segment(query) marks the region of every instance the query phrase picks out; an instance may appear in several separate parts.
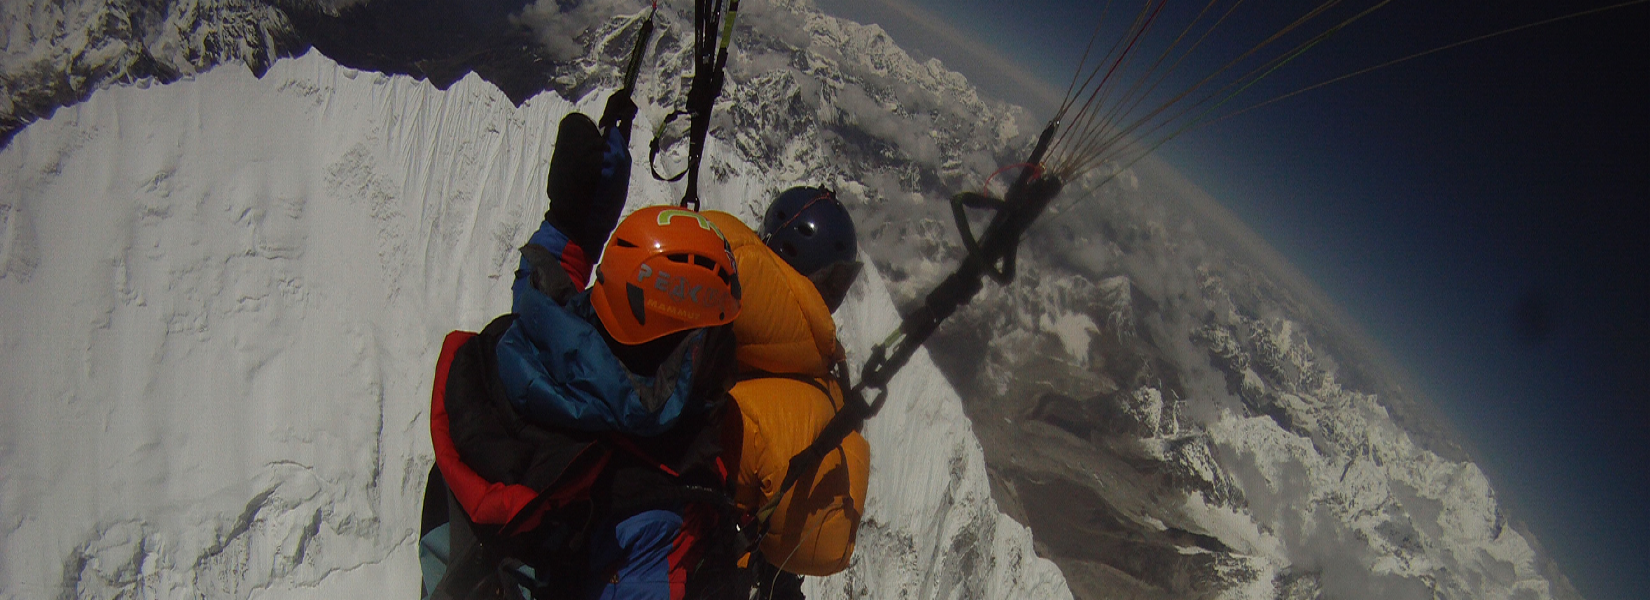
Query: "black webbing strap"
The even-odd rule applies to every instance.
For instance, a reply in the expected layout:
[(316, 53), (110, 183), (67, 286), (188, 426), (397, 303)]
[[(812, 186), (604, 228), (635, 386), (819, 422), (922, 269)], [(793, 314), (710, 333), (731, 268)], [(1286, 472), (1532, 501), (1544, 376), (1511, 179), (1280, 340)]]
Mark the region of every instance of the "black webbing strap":
[[(672, 112), (661, 122), (650, 145), (649, 166), (656, 179), (672, 182), (687, 176), (687, 186), (679, 206), (696, 210), (700, 208), (698, 174), (714, 105), (722, 90), (729, 46), (739, 6), (739, 0), (697, 0), (695, 11), (695, 70), (683, 109)], [(668, 177), (661, 174), (654, 165), (661, 148), (661, 138), (666, 127), (680, 117), (689, 116), (688, 163), (683, 172)]]
[(667, 176), (659, 172), (656, 165), (657, 157), (661, 150), (661, 142), (663, 134), (667, 127), (679, 117), (688, 114), (685, 110), (676, 110), (667, 115), (657, 128), (650, 144), (649, 162), (650, 170), (657, 181), (674, 182), (681, 180), (688, 173), (688, 168), (684, 167), (684, 169), (676, 174)]
[[(1007, 207), (1004, 201), (973, 192), (963, 192), (952, 197), (950, 202), (956, 226), (967, 252), (971, 256), (985, 257), (985, 253), (972, 231), (965, 209), (969, 208), (986, 209), (1001, 211)], [(991, 261), (985, 261), (985, 274), (1000, 283), (1006, 284), (1015, 277), (1015, 260), (1018, 243), (1007, 249), (1002, 261), (1003, 265), (1000, 269)]]
[(657, 0), (653, 2), (651, 11), (639, 30), (637, 39), (627, 63), (623, 81), (623, 90), (627, 92), (633, 92), (645, 52), (655, 27), (654, 20), (657, 10)]
[(496, 596), (500, 581), (495, 577), (501, 556), (479, 540), (474, 533), (468, 517), (450, 491), (445, 491), (442, 495), (447, 502), (449, 510), (449, 549), (448, 562), (442, 578), (433, 588), (430, 600), (463, 600)]
[(615, 128), (619, 128), (624, 138), (628, 142), (637, 107), (633, 99), (636, 80), (655, 26), (654, 19), (657, 9), (656, 1), (652, 10), (642, 24), (627, 62), (623, 77), (622, 87), (609, 98), (598, 124), (604, 137)]
[[(984, 232), (976, 241), (964, 215), (956, 214), (961, 235), (968, 252), (960, 266), (924, 298), (923, 304), (903, 318), (900, 329), (876, 347), (863, 369), (859, 386), (882, 389), (915, 352), (958, 307), (971, 301), (982, 287), (984, 277), (989, 276), (1001, 283), (1009, 283), (1014, 275), (1014, 259), (1022, 237), (1062, 188), (1062, 182), (1051, 176), (1043, 176), (1038, 168), (1027, 168), (1020, 173), (1000, 203), (965, 195), (953, 200), (954, 213), (960, 213), (964, 205), (980, 205), (997, 211)], [(1038, 165), (1058, 129), (1059, 121), (1051, 121), (1042, 133), (1027, 164)]]
[(776, 378), (792, 380), (807, 384), (817, 389), (827, 396), (831, 395), (828, 387), (817, 378), (805, 374), (784, 372), (774, 372), (755, 370), (739, 374), (735, 378), (735, 382), (740, 382), (758, 379), (769, 379)]

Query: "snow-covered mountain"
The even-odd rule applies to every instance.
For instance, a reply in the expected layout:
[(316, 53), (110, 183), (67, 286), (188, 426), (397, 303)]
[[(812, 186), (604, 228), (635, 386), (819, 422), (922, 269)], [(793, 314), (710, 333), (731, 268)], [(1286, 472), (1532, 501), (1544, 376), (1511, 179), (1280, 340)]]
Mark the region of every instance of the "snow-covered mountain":
[[(1199, 202), (1195, 190), (1175, 189), (1171, 173), (1144, 169), (1136, 183), (1102, 195), (1088, 215), (1062, 214), (1021, 256), (1025, 285), (990, 290), (930, 347), (963, 393), (1006, 508), (1029, 522), (1042, 543), (1047, 531), (1083, 530), (1092, 537), (1066, 542), (1067, 552), (1052, 552), (1079, 597), (1106, 597), (1098, 590), (1130, 585), (1149, 597), (1332, 598), (1446, 598), (1575, 597), (1567, 582), (1500, 508), (1486, 477), (1429, 417), (1311, 290), (1288, 284), (1290, 273), (1228, 235), (1216, 219), (1185, 214)], [(1107, 506), (1104, 515), (1073, 521), (1047, 516), (1075, 504)], [(949, 351), (988, 342), (983, 354)]]
[[(515, 251), (543, 212), (542, 186), (556, 122), (569, 110), (600, 108), (598, 95), (577, 106), (547, 93), (519, 107), (473, 76), (442, 92), (423, 82), (350, 70), (312, 54), (276, 63), (260, 80), (242, 69), (216, 69), (170, 85), (109, 88), (22, 131), (0, 157), (2, 230), (0, 324), (5, 401), (0, 560), (0, 593), (8, 597), (414, 597), (418, 578), (413, 548), (424, 475), (431, 463), (426, 415), (433, 359), (446, 330), (477, 327), (506, 310)], [(876, 449), (860, 550), (847, 573), (812, 583), (810, 598), (861, 597), (899, 591), (918, 597), (1069, 598), (1053, 563), (1035, 556), (1028, 531), (994, 508), (982, 456), (957, 398), (933, 364), (920, 357), (894, 387), (894, 399), (865, 433)], [(840, 315), (844, 340), (858, 357), (896, 322), (892, 303), (873, 272)], [(776, 182), (723, 147), (715, 149), (728, 176), (706, 189), (713, 206), (737, 210), (761, 200)], [(634, 203), (669, 201), (676, 192), (638, 172)]]
[[(384, 3), (187, 0), (163, 3), (68, 1), (4, 5), (4, 123), (16, 136), (0, 155), (0, 469), (0, 596), (377, 597), (416, 593), (411, 537), (429, 456), (424, 409), (437, 339), (450, 328), (475, 328), (505, 309), (514, 251), (536, 223), (555, 122), (569, 110), (598, 111), (631, 44), (639, 0), (546, 3), (469, 27), (506, 27), (502, 34), (420, 44), (338, 35)], [(810, 585), (810, 597), (1349, 598), (1574, 598), (1573, 589), (1499, 507), (1485, 477), (1332, 306), (1196, 189), (1149, 160), (1032, 229), (1014, 285), (986, 288), (896, 380), (893, 401), (866, 430), (874, 449), (872, 493), (853, 568)], [(880, 30), (821, 15), (805, 0), (745, 0), (707, 162), (707, 202), (752, 219), (771, 193), (798, 182), (833, 185), (851, 202), (874, 269), (838, 317), (852, 357), (860, 359), (960, 256), (943, 197), (978, 186), (999, 165), (1018, 161), (1039, 126), (1018, 109), (983, 97), (937, 61), (916, 62)], [(642, 130), (661, 120), (688, 85), (691, 13), (668, 10), (638, 91)], [(680, 194), (636, 169), (634, 203), (668, 202)], [(312, 46), (335, 55), (274, 60)]]
[[(1130, 168), (1079, 205), (1065, 204), (1030, 234), (1015, 285), (989, 288), (938, 334), (930, 349), (958, 387), (985, 448), (998, 500), (1038, 536), (1040, 551), (1058, 561), (1079, 597), (1103, 598), (1123, 590), (1141, 597), (1432, 598), (1575, 597), (1573, 589), (1500, 508), (1486, 478), (1375, 349), (1311, 286), (1215, 204), (1158, 162)], [(1015, 162), (1038, 127), (1021, 112), (979, 98), (965, 81), (936, 63), (913, 61), (880, 31), (809, 12), (802, 3), (776, 3), (795, 10), (783, 31), (807, 30), (810, 39), (789, 39), (759, 27), (747, 36), (729, 110), (741, 154), (808, 179), (833, 181), (856, 203), (867, 245), (901, 306), (909, 306), (946, 274), (961, 255), (943, 197), (980, 185), (996, 165)]]

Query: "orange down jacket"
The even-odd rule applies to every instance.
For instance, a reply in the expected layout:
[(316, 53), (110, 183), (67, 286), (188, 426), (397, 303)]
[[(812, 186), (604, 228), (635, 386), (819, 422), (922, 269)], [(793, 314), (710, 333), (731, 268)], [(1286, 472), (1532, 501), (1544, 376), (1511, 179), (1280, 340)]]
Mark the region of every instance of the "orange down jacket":
[[(828, 370), (841, 357), (831, 314), (813, 284), (765, 246), (751, 229), (731, 214), (711, 211), (704, 213), (724, 234), (732, 248), (743, 286), (742, 313), (733, 323), (740, 380), (730, 392), (734, 400), (723, 427), (723, 448), (736, 482), (735, 500), (743, 509), (754, 510), (768, 503), (783, 481), (790, 459), (810, 445), (842, 405), (842, 392)], [(867, 442), (855, 431), (827, 456), (811, 476), (804, 475), (776, 508), (761, 547), (765, 559), (784, 570), (803, 575), (830, 575), (848, 567), (867, 491), (870, 454)], [(794, 378), (799, 375), (812, 380), (812, 384)]]

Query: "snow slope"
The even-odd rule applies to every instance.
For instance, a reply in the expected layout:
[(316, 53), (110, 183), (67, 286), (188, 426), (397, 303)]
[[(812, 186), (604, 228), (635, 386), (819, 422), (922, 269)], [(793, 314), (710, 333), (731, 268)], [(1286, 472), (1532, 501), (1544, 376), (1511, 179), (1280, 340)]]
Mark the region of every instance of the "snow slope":
[[(242, 68), (218, 68), (172, 84), (109, 88), (22, 131), (0, 155), (0, 481), (0, 597), (415, 597), (418, 578), (413, 546), (425, 473), (431, 463), (426, 416), (431, 366), (442, 335), (453, 328), (475, 329), (508, 308), (508, 284), (516, 253), (544, 210), (542, 186), (556, 122), (571, 109), (597, 112), (604, 94), (593, 94), (577, 106), (547, 92), (518, 107), (472, 75), (444, 92), (412, 79), (352, 71), (315, 54), (276, 63), (261, 80)], [(1070, 598), (1058, 569), (1033, 554), (1029, 532), (1000, 513), (990, 497), (982, 456), (955, 394), (922, 352), (896, 381), (888, 406), (866, 431), (874, 450), (871, 491), (854, 565), (841, 576), (810, 582), (810, 597)], [(838, 315), (851, 356), (861, 357), (896, 324), (891, 299), (874, 273)], [(732, 158), (705, 189), (710, 206), (746, 212), (783, 184)], [(678, 195), (637, 169), (632, 199), (658, 203)]]

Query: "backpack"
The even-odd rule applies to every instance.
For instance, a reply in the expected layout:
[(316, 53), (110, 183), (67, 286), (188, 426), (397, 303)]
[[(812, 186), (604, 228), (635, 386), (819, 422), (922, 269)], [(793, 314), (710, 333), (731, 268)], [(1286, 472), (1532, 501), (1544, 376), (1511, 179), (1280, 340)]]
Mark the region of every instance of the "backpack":
[[(478, 333), (451, 332), (444, 341), (432, 393), (431, 428), (437, 459), (426, 488), (422, 532), (425, 538), (445, 525), (447, 548), (444, 569), (426, 568), (425, 590), (434, 598), (559, 598), (576, 596), (575, 584), (590, 580), (589, 547), (593, 530), (603, 521), (655, 508), (678, 507), (693, 515), (696, 537), (687, 590), (689, 598), (747, 598), (755, 576), (736, 564), (752, 544), (747, 538), (752, 519), (735, 508), (728, 490), (728, 476), (718, 453), (721, 395), (711, 399), (711, 409), (689, 416), (661, 436), (636, 437), (617, 432), (595, 433), (541, 426), (528, 421), (511, 406), (498, 375), (496, 346), (517, 317), (505, 314)], [(724, 328), (708, 329), (701, 352), (732, 354), (732, 335)]]

